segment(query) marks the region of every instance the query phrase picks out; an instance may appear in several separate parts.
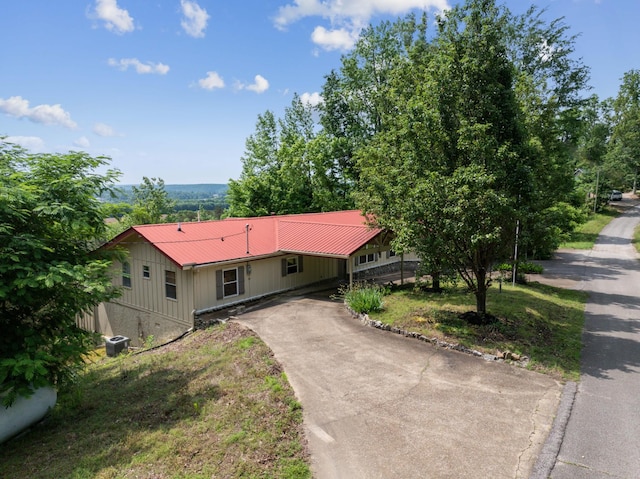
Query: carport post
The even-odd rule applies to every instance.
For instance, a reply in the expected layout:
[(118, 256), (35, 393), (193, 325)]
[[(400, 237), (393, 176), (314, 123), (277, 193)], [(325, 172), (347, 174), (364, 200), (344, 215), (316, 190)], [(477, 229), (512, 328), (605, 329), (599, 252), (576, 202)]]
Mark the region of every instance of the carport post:
[(350, 255), (348, 259), (347, 259), (349, 279), (349, 288), (351, 288), (353, 283), (353, 263), (352, 258)]

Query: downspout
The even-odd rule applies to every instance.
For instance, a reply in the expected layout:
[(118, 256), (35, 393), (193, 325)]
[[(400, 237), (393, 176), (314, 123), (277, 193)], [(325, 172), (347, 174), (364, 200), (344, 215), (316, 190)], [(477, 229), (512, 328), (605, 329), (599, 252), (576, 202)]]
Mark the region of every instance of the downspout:
[(191, 308), (192, 312), (191, 313), (191, 329), (193, 330), (195, 327), (196, 308), (195, 307), (195, 269), (196, 263), (188, 263), (183, 265), (183, 271), (190, 271), (191, 292), (192, 290), (191, 301), (192, 301)]

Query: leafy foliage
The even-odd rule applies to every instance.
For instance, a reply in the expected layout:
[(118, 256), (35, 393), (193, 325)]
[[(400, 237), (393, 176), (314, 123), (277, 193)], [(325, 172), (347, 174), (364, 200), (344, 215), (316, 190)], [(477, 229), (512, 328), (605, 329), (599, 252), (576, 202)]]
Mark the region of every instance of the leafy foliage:
[(242, 159), (243, 167), (240, 180), (230, 180), (228, 194), (229, 216), (262, 216), (272, 214), (287, 214), (344, 209), (352, 206), (344, 186), (335, 175), (335, 168), (326, 161), (331, 148), (325, 135), (316, 136), (312, 106), (304, 104), (296, 94), (291, 105), (286, 109), (284, 119), (276, 119), (273, 113), (268, 111), (258, 117), (256, 132), (247, 139), (245, 154)]
[(614, 116), (611, 139), (608, 150), (609, 159), (631, 178), (634, 192), (637, 188), (637, 178), (640, 167), (640, 70), (632, 70), (625, 73), (617, 96), (613, 101)]
[(75, 321), (77, 315), (91, 310), (94, 305), (115, 297), (119, 292), (112, 287), (109, 271), (111, 262), (107, 253), (96, 253), (97, 239), (104, 237), (105, 227), (101, 204), (97, 199), (102, 192), (111, 188), (119, 172), (109, 169), (103, 176), (94, 172), (108, 163), (106, 158), (93, 158), (84, 153), (34, 155), (3, 141), (0, 145), (0, 273), (2, 279), (0, 286), (0, 350), (0, 394), (8, 405), (19, 395), (30, 395), (31, 389), (46, 385), (56, 385), (73, 378), (77, 367), (82, 364), (82, 356), (93, 344), (93, 335), (77, 328)]
[(365, 283), (356, 283), (346, 287), (341, 292), (341, 296), (343, 296), (345, 303), (354, 311), (361, 314), (365, 314), (382, 311), (384, 303), (383, 298), (388, 292), (383, 286)]
[(491, 2), (471, 2), (462, 7), (455, 8), (439, 20), (437, 37), (430, 43), (426, 43), (425, 22), (417, 26), (409, 20), (407, 27), (417, 28), (409, 52), (409, 61), (402, 63), (394, 72), (390, 99), (395, 106), (381, 116), (389, 128), (378, 133), (357, 155), (361, 175), (359, 205), (367, 212), (373, 214), (378, 225), (391, 229), (397, 236), (394, 246), (396, 250), (414, 249), (437, 277), (442, 271), (455, 270), (476, 295), (478, 312), (485, 313), (490, 268), (495, 261), (509, 255), (520, 199), (530, 195), (532, 160), (513, 87), (514, 68), (508, 58), (504, 37), (507, 16)]

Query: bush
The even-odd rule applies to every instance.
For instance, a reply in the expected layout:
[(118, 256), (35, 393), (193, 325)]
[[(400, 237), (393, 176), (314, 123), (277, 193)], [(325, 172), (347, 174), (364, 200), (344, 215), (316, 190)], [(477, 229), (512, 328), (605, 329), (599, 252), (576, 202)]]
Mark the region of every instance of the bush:
[[(529, 262), (518, 262), (518, 272), (524, 274), (541, 274), (543, 271), (543, 267), (537, 264)], [(513, 268), (512, 263), (502, 263), (497, 266), (495, 270), (505, 273), (511, 273)]]
[(375, 284), (355, 283), (351, 287), (347, 287), (341, 294), (344, 298), (344, 300), (349, 307), (356, 312), (362, 314), (367, 314), (371, 312), (380, 312), (383, 308), (383, 296), (387, 294), (386, 288)]
[(76, 323), (77, 315), (92, 311), (94, 306), (117, 297), (120, 292), (111, 282), (111, 265), (118, 252), (104, 250), (93, 251), (106, 231), (102, 205), (97, 199), (102, 192), (111, 188), (119, 173), (110, 169), (102, 175), (95, 173), (109, 163), (103, 158), (93, 158), (84, 153), (54, 154), (31, 154), (0, 139), (0, 279), (0, 395), (1, 407), (10, 405), (19, 396), (28, 396), (40, 386), (60, 387), (75, 380), (84, 363), (85, 355), (93, 349), (95, 341), (92, 333), (80, 329)]

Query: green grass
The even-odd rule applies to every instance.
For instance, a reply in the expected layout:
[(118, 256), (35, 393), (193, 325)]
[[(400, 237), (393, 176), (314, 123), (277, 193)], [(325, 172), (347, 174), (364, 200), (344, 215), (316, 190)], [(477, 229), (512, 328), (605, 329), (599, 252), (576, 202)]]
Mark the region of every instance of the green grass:
[(459, 314), (475, 309), (475, 296), (462, 289), (451, 289), (441, 294), (406, 290), (394, 292), (385, 297), (385, 311), (369, 314), (370, 318), (404, 330), (419, 333), (488, 353), (495, 353), (497, 349), (530, 357), (529, 368), (566, 380), (578, 380), (580, 373), (581, 336), (584, 319), (584, 304), (587, 297), (585, 293), (557, 288), (536, 283), (526, 285), (503, 285), (502, 292), (496, 287), (489, 288), (487, 311), (497, 317), (497, 322), (480, 326), (473, 325), (459, 318)]
[(591, 249), (594, 245), (601, 230), (620, 213), (613, 207), (605, 207), (601, 213), (591, 214), (587, 222), (579, 226), (570, 236), (568, 240), (560, 245), (560, 248), (571, 249)]
[(189, 479), (250, 477), (255, 478), (311, 478), (302, 427), (302, 411), (285, 376), (266, 345), (250, 331), (232, 323), (202, 331), (198, 331), (180, 341), (156, 350), (140, 354), (100, 359), (89, 367), (76, 390), (60, 393), (58, 404), (50, 417), (30, 433), (0, 446), (0, 477), (20, 477), (36, 479), (115, 479), (120, 478)]
[(640, 253), (640, 225), (639, 225), (635, 228), (634, 233), (634, 235), (632, 241), (632, 243), (638, 252)]

